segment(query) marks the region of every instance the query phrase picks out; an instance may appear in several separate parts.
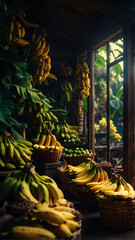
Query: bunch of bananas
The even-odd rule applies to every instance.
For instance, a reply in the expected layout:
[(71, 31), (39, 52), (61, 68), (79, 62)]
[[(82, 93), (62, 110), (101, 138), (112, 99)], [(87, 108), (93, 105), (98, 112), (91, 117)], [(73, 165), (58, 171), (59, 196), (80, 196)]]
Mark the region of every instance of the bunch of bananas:
[(46, 207), (54, 205), (56, 201), (61, 201), (61, 200), (67, 204), (67, 202), (65, 198), (64, 200), (64, 195), (62, 191), (59, 188), (55, 181), (51, 178), (47, 176), (40, 176), (35, 170), (34, 166), (27, 166), (22, 169), (18, 170), (15, 171), (8, 175), (2, 183), (1, 182), (0, 189), (1, 193), (0, 197), (0, 201), (6, 200), (6, 198), (8, 202), (15, 201), (23, 200), (24, 199), (33, 202), (37, 205), (38, 203), (37, 208), (41, 205), (44, 209), (45, 205)]
[(14, 17), (13, 16), (11, 23), (10, 21), (9, 37), (9, 41), (14, 43), (15, 44), (20, 46), (24, 46), (29, 45), (29, 41), (27, 41), (23, 39), (25, 35), (25, 29), (21, 22), (20, 21)]
[(69, 102), (71, 98), (71, 94), (73, 91), (73, 89), (71, 83), (69, 81), (65, 81), (63, 82), (62, 82), (60, 86), (62, 90), (63, 91), (64, 91), (66, 97), (66, 101)]
[(1, 202), (6, 199), (8, 203), (12, 200), (19, 201), (23, 199), (34, 202), (35, 204), (31, 213), (27, 216), (16, 221), (16, 222), (9, 233), (9, 235), (18, 239), (27, 238), (35, 239), (40, 238), (45, 238), (45, 237), (53, 239), (58, 238), (63, 238), (65, 239), (71, 237), (73, 232), (74, 232), (80, 228), (80, 224), (78, 222), (81, 218), (81, 214), (72, 207), (68, 207), (68, 201), (64, 198), (64, 194), (59, 188), (55, 181), (51, 178), (47, 176), (41, 176), (37, 174), (33, 166), (29, 167), (22, 170), (15, 171), (6, 177), (6, 179), (1, 183), (0, 188), (1, 193), (0, 198)]
[(34, 148), (37, 150), (35, 151), (44, 152), (49, 150), (50, 151), (60, 151), (64, 149), (65, 148), (61, 146), (60, 142), (57, 141), (55, 135), (53, 134), (49, 131), (47, 131), (46, 135), (45, 133), (41, 135), (41, 139), (40, 137), (39, 142), (38, 144), (34, 144)]
[(78, 166), (76, 166), (68, 165), (68, 172), (70, 176), (71, 178), (72, 176), (72, 182), (76, 184), (77, 185), (85, 185), (91, 182), (101, 182), (107, 179), (108, 179), (108, 175), (106, 171), (105, 171), (92, 160), (88, 161), (86, 161)]
[(99, 183), (93, 181), (93, 182), (87, 184), (87, 187), (97, 195), (98, 195), (99, 198), (106, 199), (130, 199), (128, 198), (133, 199), (135, 198), (135, 192), (132, 186), (123, 179), (124, 178), (119, 175), (120, 174), (116, 174), (111, 177), (111, 178), (106, 180)]
[(89, 71), (88, 64), (84, 61), (83, 63), (77, 64), (75, 72), (75, 80), (76, 78), (75, 88), (77, 88), (78, 93), (81, 98), (84, 99), (86, 96), (86, 99), (89, 95), (90, 84)]
[(31, 126), (32, 131), (34, 134), (33, 138), (40, 139), (43, 134), (48, 130), (52, 131), (55, 127), (55, 123), (58, 122), (58, 118), (54, 115), (52, 111), (45, 111), (44, 105), (41, 101), (41, 103), (35, 103), (30, 100), (26, 99), (22, 99), (21, 98), (20, 103), (17, 113), (17, 116), (23, 116), (24, 119), (25, 117)]
[[(30, 61), (32, 65), (34, 71), (33, 84), (41, 84), (44, 82), (47, 86), (48, 84), (47, 78), (49, 75), (50, 70), (51, 68), (51, 59), (48, 54), (50, 49), (50, 45), (46, 43), (45, 37), (44, 37), (41, 35), (35, 36), (37, 35), (33, 34), (32, 42), (31, 44)], [(56, 76), (55, 78), (52, 74), (52, 76), (56, 81)]]
[(17, 239), (47, 239), (54, 239), (58, 238), (63, 239), (68, 239), (72, 237), (74, 232), (81, 228), (80, 224), (81, 214), (73, 208), (59, 205), (56, 206), (52, 207), (41, 207), (37, 209), (35, 207), (32, 212), (30, 217), (30, 215), (15, 221), (15, 222), (10, 231), (8, 235), (16, 238)]
[(80, 142), (80, 138), (79, 140), (77, 129), (79, 128), (77, 126), (73, 126), (69, 125), (65, 120), (63, 123), (59, 124), (56, 125), (55, 132), (54, 131), (55, 135), (59, 141), (66, 142)]
[(31, 163), (31, 155), (33, 154), (32, 150), (33, 150), (31, 142), (24, 140), (15, 140), (10, 134), (10, 133), (5, 132), (1, 134), (0, 135), (0, 168), (2, 169), (6, 169), (10, 170), (23, 167), (26, 165), (30, 165)]

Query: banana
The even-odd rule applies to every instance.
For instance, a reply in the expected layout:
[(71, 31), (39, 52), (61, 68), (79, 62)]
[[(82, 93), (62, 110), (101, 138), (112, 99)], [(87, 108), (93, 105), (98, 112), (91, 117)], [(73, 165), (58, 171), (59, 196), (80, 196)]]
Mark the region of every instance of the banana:
[(79, 228), (80, 230), (80, 224), (76, 221), (69, 219), (66, 220), (66, 225), (68, 226), (72, 233), (73, 232), (74, 232), (78, 230)]
[(24, 148), (18, 146), (17, 149), (19, 152), (21, 156), (24, 161), (29, 162), (31, 161), (31, 157), (27, 155), (24, 151)]
[(64, 217), (66, 220), (70, 219), (74, 220), (72, 219), (75, 219), (75, 215), (70, 212), (66, 211), (63, 211), (61, 212)]
[(122, 182), (124, 186), (125, 190), (127, 190), (129, 194), (129, 198), (134, 199), (135, 197), (135, 193), (134, 188), (130, 185), (132, 184), (127, 183), (122, 177)]
[(49, 133), (46, 137), (45, 143), (44, 143), (46, 148), (50, 146), (51, 142), (51, 135)]
[(14, 156), (19, 162), (21, 160), (21, 156), (19, 152), (15, 147), (14, 150)]
[(14, 177), (7, 176), (5, 180), (0, 184), (0, 194), (1, 192), (0, 197), (0, 201), (5, 201), (5, 200), (11, 191), (13, 187), (16, 183), (17, 182), (17, 178), (12, 178)]
[(26, 199), (35, 203), (38, 203), (38, 200), (35, 198), (34, 197), (31, 193), (30, 190), (30, 185), (25, 181), (26, 177), (27, 174), (26, 173), (21, 184), (21, 192), (26, 198)]
[(46, 136), (47, 135), (43, 134), (40, 139), (39, 141), (39, 145), (44, 145), (44, 144), (46, 140)]
[(18, 45), (23, 47), (29, 45), (30, 44), (29, 41), (27, 41), (23, 39), (15, 37), (14, 36), (13, 41), (14, 43)]
[(23, 140), (19, 139), (21, 140), (17, 140), (17, 143), (21, 143), (27, 146), (28, 147), (32, 147), (34, 145), (29, 141)]
[(6, 151), (4, 143), (1, 141), (0, 144), (0, 155), (1, 157), (5, 157), (6, 153)]
[(20, 239), (44, 239), (48, 238), (50, 239), (54, 239), (56, 238), (55, 234), (48, 230), (44, 228), (45, 229), (43, 229), (39, 227), (22, 226), (16, 226), (12, 227), (11, 231), (11, 235), (13, 238)]
[(30, 190), (32, 194), (34, 197), (35, 198), (38, 200), (39, 200), (39, 193), (37, 181), (36, 183), (33, 179), (34, 178), (32, 178), (29, 184), (30, 188)]
[(54, 208), (47, 207), (42, 211), (38, 210), (34, 210), (34, 217), (36, 217), (36, 218), (52, 224), (60, 224), (60, 225), (64, 223), (66, 223), (66, 219), (65, 218), (62, 214), (63, 213), (57, 212), (59, 211), (52, 209)]
[(57, 145), (56, 144), (56, 138), (54, 134), (51, 134), (51, 141), (50, 145), (53, 146)]
[(54, 122), (58, 122), (58, 118), (50, 111), (48, 112), (51, 118)]
[(98, 186), (101, 186), (99, 187), (104, 186), (110, 185), (113, 183), (109, 180), (111, 179), (106, 179), (108, 180), (104, 180), (100, 182), (95, 182), (93, 181), (87, 184), (88, 187), (90, 188)]
[(80, 179), (74, 179), (71, 181), (75, 182), (76, 185), (85, 185), (93, 180), (94, 177), (96, 172), (95, 173), (95, 169), (93, 170), (92, 168), (92, 172), (91, 170), (88, 175), (85, 176), (87, 177)]
[(43, 202), (44, 201), (48, 203), (49, 203), (49, 193), (48, 189), (45, 184), (44, 184), (40, 182), (38, 182), (38, 188), (39, 198), (39, 202)]
[(62, 197), (61, 196), (61, 192), (59, 190), (58, 186), (53, 183), (46, 183), (47, 189), (48, 187), (49, 195), (49, 196), (53, 198), (53, 202), (55, 203), (56, 201), (61, 199)]
[(10, 33), (13, 33), (14, 29), (14, 21), (11, 21), (10, 24)]
[(104, 180), (107, 180), (108, 179), (108, 175), (106, 171), (103, 170), (104, 176)]
[(105, 181), (104, 180), (104, 171), (101, 167), (100, 170), (100, 175), (99, 182)]
[(25, 35), (25, 29), (22, 25), (21, 27), (21, 37), (22, 39)]
[[(96, 193), (100, 192), (99, 191), (103, 193), (109, 191), (115, 191), (117, 187), (117, 183), (113, 183), (109, 186), (104, 186), (100, 188), (100, 189), (95, 192)], [(92, 187), (91, 190), (93, 190)]]
[(0, 168), (6, 167), (5, 166), (5, 164), (1, 157), (0, 158)]
[(95, 176), (92, 181), (94, 182), (98, 182), (100, 178), (100, 169), (98, 168), (97, 167)]
[(61, 224), (58, 226), (52, 226), (51, 228), (52, 230), (58, 238), (63, 239), (73, 238), (72, 237), (72, 233), (69, 227), (67, 227), (69, 226), (65, 224)]
[(9, 170), (15, 170), (16, 168), (16, 166), (12, 163), (7, 162), (7, 164), (5, 161), (5, 168)]
[(11, 160), (14, 156), (14, 146), (11, 142), (9, 137), (8, 139), (8, 147), (7, 154), (8, 152), (8, 156)]

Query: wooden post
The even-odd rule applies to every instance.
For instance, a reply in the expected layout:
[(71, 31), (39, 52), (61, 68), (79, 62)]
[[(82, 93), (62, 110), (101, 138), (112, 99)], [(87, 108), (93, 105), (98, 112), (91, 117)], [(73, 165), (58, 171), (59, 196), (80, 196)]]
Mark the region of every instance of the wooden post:
[(130, 23), (124, 23), (123, 27), (124, 29), (124, 115), (124, 134), (123, 153), (123, 161), (124, 175), (125, 179), (135, 187), (135, 24), (128, 22)]

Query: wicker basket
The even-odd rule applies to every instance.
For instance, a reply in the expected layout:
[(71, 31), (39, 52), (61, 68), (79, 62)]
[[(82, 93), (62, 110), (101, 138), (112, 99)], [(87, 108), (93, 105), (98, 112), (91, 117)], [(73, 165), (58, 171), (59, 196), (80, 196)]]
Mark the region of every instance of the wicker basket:
[(42, 162), (46, 163), (50, 163), (57, 162), (61, 159), (63, 151), (37, 151), (35, 150), (33, 158), (34, 158), (34, 160), (41, 163), (41, 162), (44, 163)]
[(96, 197), (94, 193), (89, 190), (86, 186), (76, 186), (76, 190), (78, 195), (78, 198), (80, 202), (83, 206), (88, 208), (91, 209), (98, 209), (98, 202)]
[(67, 163), (68, 164), (72, 164), (70, 165), (76, 166), (80, 164), (86, 160), (88, 158), (92, 160), (94, 160), (94, 154), (86, 154), (88, 155), (76, 156), (67, 156), (69, 157), (64, 156), (63, 158)]
[(108, 227), (121, 230), (126, 229), (131, 229), (135, 228), (135, 200), (108, 200), (98, 199), (98, 204), (100, 212), (101, 219), (104, 224)]
[(76, 190), (76, 185), (72, 183), (70, 183), (70, 179), (65, 173), (67, 166), (67, 164), (65, 164), (57, 168), (58, 177), (61, 185), (61, 189), (65, 192), (67, 192), (76, 197), (78, 196), (78, 194)]

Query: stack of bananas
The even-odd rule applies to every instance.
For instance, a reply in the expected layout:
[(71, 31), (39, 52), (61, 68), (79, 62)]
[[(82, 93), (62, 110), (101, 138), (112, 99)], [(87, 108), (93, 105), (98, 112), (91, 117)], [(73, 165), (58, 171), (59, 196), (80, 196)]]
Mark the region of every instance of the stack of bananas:
[[(40, 35), (36, 37), (34, 33), (32, 40), (31, 46), (30, 61), (32, 65), (34, 71), (33, 84), (42, 84), (43, 82), (47, 85), (48, 85), (47, 76), (48, 78), (51, 67), (51, 59), (48, 55), (50, 49), (50, 45), (46, 43), (45, 37), (44, 37), (41, 35)], [(53, 79), (56, 80), (56, 76), (52, 74), (51, 78), (55, 78)]]
[(87, 187), (93, 192), (100, 198), (105, 199), (134, 199), (135, 197), (135, 192), (132, 186), (123, 179), (124, 178), (119, 175), (120, 174), (116, 174), (111, 177), (111, 178), (106, 180), (99, 183), (93, 181), (93, 182), (87, 184)]
[(13, 18), (11, 22), (10, 21), (9, 37), (9, 41), (12, 42), (17, 45), (21, 46), (25, 46), (29, 44), (29, 41), (27, 41), (23, 39), (25, 35), (25, 29), (21, 22), (14, 17)]
[(27, 216), (16, 221), (9, 232), (8, 237), (12, 236), (16, 239), (46, 239), (54, 239), (58, 238), (63, 239), (68, 239), (72, 237), (73, 237), (73, 233), (80, 229), (80, 222), (81, 214), (73, 208), (60, 205), (56, 205), (58, 206), (50, 207), (41, 207), (37, 209), (33, 209), (33, 211), (29, 217)]
[(45, 135), (45, 133), (41, 135), (41, 139), (40, 137), (39, 142), (38, 144), (34, 144), (34, 147), (38, 153), (38, 151), (40, 152), (44, 152), (49, 150), (50, 151), (60, 151), (64, 149), (65, 148), (61, 146), (60, 142), (57, 141), (55, 135), (53, 134), (49, 131), (47, 131)]
[(71, 179), (72, 177), (72, 182), (76, 184), (77, 185), (82, 186), (92, 182), (101, 182), (107, 179), (108, 179), (108, 175), (106, 171), (105, 171), (92, 160), (88, 161), (86, 159), (86, 161), (77, 166), (68, 165), (67, 167), (68, 167), (67, 171), (70, 177)]
[(75, 80), (76, 78), (75, 88), (77, 88), (78, 93), (81, 98), (84, 99), (86, 96), (86, 99), (89, 95), (90, 84), (89, 71), (88, 64), (84, 61), (83, 63), (77, 64), (77, 66), (75, 72)]
[(66, 101), (69, 102), (71, 99), (71, 94), (73, 91), (73, 89), (71, 83), (69, 81), (65, 81), (63, 82), (62, 82), (60, 86), (62, 90), (63, 91), (64, 91), (66, 97)]
[(66, 142), (80, 142), (80, 138), (79, 140), (77, 129), (79, 128), (77, 126), (73, 126), (69, 125), (65, 120), (64, 122), (58, 125), (57, 123), (55, 130), (55, 135), (59, 141)]
[(0, 198), (1, 201), (6, 200), (9, 204), (12, 200), (19, 201), (24, 199), (35, 203), (35, 206), (32, 211), (31, 216), (25, 218), (12, 227), (10, 234), (18, 239), (34, 238), (34, 239), (47, 237), (52, 239), (53, 238), (63, 238), (65, 239), (71, 237), (73, 232), (75, 232), (81, 225), (77, 222), (81, 219), (81, 214), (72, 207), (68, 207), (68, 201), (64, 198), (64, 194), (59, 188), (55, 181), (51, 178), (47, 176), (40, 176), (35, 170), (32, 166), (31, 168), (26, 168), (22, 170), (15, 171), (6, 177), (6, 179), (1, 183), (0, 188), (1, 193)]
[(20, 99), (20, 102), (19, 107), (17, 112), (17, 116), (21, 116), (26, 117), (31, 125), (32, 130), (34, 134), (33, 138), (40, 139), (43, 134), (47, 132), (45, 131), (48, 130), (52, 131), (55, 127), (55, 123), (58, 122), (58, 118), (54, 115), (52, 111), (45, 111), (44, 105), (41, 101), (41, 103), (35, 103), (30, 100)]
[(10, 134), (10, 133), (5, 132), (1, 134), (0, 135), (0, 168), (2, 169), (6, 169), (10, 170), (23, 167), (26, 165), (30, 165), (31, 163), (31, 155), (33, 154), (32, 150), (33, 150), (31, 142), (24, 140), (15, 140)]

